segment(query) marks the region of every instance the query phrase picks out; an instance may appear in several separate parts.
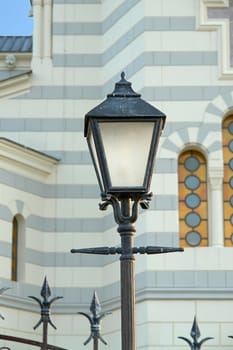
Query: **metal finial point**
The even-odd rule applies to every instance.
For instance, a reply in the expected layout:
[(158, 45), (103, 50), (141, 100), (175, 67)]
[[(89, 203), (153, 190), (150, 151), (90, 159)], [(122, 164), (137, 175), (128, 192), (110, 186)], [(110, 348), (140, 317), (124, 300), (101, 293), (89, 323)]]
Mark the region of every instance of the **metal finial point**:
[(121, 74), (121, 80), (125, 80), (125, 73), (124, 70)]
[(183, 340), (187, 342), (190, 347), (191, 350), (200, 350), (203, 343), (208, 340), (213, 339), (213, 337), (208, 337), (204, 338), (199, 342), (198, 343), (198, 338), (199, 338), (201, 334), (200, 333), (199, 327), (195, 315), (194, 319), (190, 334), (193, 339), (193, 341), (185, 337), (179, 336), (178, 338)]
[(97, 295), (96, 291), (94, 291), (92, 301), (90, 306), (90, 310), (95, 317), (97, 317), (101, 312), (101, 305)]
[(51, 290), (48, 283), (47, 278), (46, 276), (45, 276), (43, 284), (41, 289), (41, 293), (40, 293), (44, 300), (44, 301), (48, 301), (48, 299), (51, 295)]
[(196, 317), (195, 315), (193, 322), (193, 323), (190, 334), (193, 339), (197, 341), (197, 339), (200, 337), (201, 333), (200, 335), (200, 331), (196, 318)]

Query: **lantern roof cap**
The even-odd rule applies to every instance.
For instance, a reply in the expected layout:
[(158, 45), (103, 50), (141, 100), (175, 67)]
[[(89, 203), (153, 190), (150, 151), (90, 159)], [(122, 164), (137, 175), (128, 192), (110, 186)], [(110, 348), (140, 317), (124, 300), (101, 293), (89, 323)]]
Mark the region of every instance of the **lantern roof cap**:
[(141, 96), (141, 95), (137, 93), (132, 89), (131, 84), (132, 86), (131, 82), (127, 81), (125, 78), (125, 74), (123, 71), (121, 74), (121, 80), (115, 84), (115, 88), (113, 92), (112, 93), (107, 95), (108, 98), (115, 97), (131, 97), (140, 98)]
[(125, 79), (125, 74), (123, 71), (121, 74), (121, 80), (115, 84), (115, 88), (113, 92), (107, 95), (107, 98), (101, 103), (88, 112), (85, 116), (85, 125), (84, 132), (85, 138), (87, 134), (88, 124), (90, 118), (99, 118), (103, 119), (114, 118), (128, 118), (128, 119), (137, 117), (141, 118), (146, 117), (148, 118), (153, 117), (162, 118), (163, 120), (162, 129), (164, 126), (166, 117), (165, 114), (158, 109), (142, 99), (140, 94), (136, 93), (132, 88), (130, 82)]

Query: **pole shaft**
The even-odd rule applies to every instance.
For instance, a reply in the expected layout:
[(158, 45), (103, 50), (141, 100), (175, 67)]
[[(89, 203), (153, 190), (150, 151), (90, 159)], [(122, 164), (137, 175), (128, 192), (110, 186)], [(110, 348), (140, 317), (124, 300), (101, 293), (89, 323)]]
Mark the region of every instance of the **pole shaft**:
[(121, 242), (122, 252), (120, 260), (121, 274), (121, 321), (122, 343), (122, 350), (136, 350), (136, 334), (135, 329), (136, 325), (135, 318), (135, 260), (132, 249), (133, 248), (134, 240), (135, 228), (133, 224), (126, 219), (130, 217), (130, 199), (124, 199), (121, 204), (122, 204), (122, 212), (125, 218), (125, 222), (119, 224), (118, 231), (121, 237)]
[(42, 350), (47, 350), (48, 338), (48, 324), (47, 320), (43, 320), (43, 338), (42, 342), (43, 346), (42, 345)]
[(98, 350), (98, 338), (95, 336), (94, 335), (93, 342), (93, 350)]

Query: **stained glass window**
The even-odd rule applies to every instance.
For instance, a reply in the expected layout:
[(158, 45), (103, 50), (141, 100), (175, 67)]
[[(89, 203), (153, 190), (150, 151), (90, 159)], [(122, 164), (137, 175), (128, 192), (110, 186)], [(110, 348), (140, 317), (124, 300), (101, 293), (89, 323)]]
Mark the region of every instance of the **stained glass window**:
[(230, 116), (223, 121), (223, 145), (224, 167), (224, 183), (223, 187), (224, 207), (224, 242), (225, 246), (233, 246), (233, 116)]
[(207, 197), (207, 189), (206, 160), (202, 153), (195, 150), (189, 150), (182, 153), (179, 158), (178, 170), (179, 182), (179, 213), (180, 235), (180, 246), (185, 247), (208, 246), (208, 220)]

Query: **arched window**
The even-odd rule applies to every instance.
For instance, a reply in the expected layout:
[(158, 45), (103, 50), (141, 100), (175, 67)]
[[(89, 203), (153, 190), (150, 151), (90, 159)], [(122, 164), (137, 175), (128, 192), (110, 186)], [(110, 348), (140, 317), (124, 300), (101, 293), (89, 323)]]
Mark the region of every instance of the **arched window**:
[(207, 196), (207, 187), (206, 160), (202, 153), (195, 150), (187, 150), (182, 153), (179, 158), (178, 168), (179, 184), (179, 213), (180, 235), (180, 246), (185, 247), (208, 246), (208, 219)]
[(223, 190), (224, 196), (223, 194), (224, 200), (224, 242), (225, 246), (233, 246), (233, 115), (232, 115), (228, 117), (223, 121), (223, 147), (224, 169), (224, 179)]
[(11, 280), (14, 281), (22, 280), (24, 279), (25, 259), (25, 226), (24, 219), (21, 215), (17, 215), (13, 217), (12, 224), (12, 244), (11, 265)]
[(11, 280), (16, 281), (17, 281), (17, 273), (18, 255), (18, 222), (16, 218), (16, 217), (13, 218), (12, 227), (12, 251), (11, 262), (12, 260), (11, 269)]

